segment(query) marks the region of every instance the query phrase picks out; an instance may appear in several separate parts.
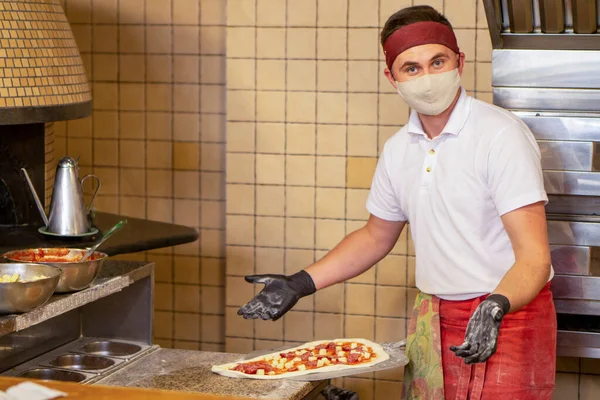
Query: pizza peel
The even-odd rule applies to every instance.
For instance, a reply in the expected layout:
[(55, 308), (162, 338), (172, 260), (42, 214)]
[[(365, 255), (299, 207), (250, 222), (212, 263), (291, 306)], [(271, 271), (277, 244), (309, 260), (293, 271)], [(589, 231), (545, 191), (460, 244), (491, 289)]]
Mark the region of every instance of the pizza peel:
[[(399, 367), (405, 366), (409, 361), (405, 354), (405, 349), (406, 339), (396, 342), (379, 343), (388, 354), (390, 359), (368, 367), (358, 367), (345, 370), (324, 372), (314, 372), (302, 376), (288, 377), (282, 377), (282, 379), (301, 381), (316, 381), (325, 380), (342, 377), (391, 369)], [(287, 345), (282, 347), (267, 349), (257, 350), (246, 355), (240, 361), (248, 360), (257, 357), (277, 352), (284, 351), (294, 346)]]

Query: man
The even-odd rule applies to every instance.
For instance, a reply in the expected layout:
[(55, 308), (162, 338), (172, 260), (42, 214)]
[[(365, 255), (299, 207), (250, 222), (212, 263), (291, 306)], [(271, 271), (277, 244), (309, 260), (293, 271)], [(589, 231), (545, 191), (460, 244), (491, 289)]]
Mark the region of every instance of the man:
[(554, 385), (556, 332), (556, 317), (549, 285), (553, 272), (551, 265), (544, 206), (548, 200), (543, 185), (539, 149), (530, 130), (513, 114), (468, 96), (459, 83), (466, 57), (458, 47), (452, 27), (446, 18), (429, 6), (416, 6), (400, 10), (389, 18), (380, 35), (386, 59), (385, 75), (412, 109), (408, 124), (387, 141), (380, 156), (367, 203), (370, 217), (365, 226), (350, 234), (321, 260), (292, 276), (268, 275), (246, 277), (249, 282), (266, 284), (261, 292), (237, 312), (247, 318), (278, 319), (301, 298), (318, 290), (361, 274), (388, 254), (396, 242), (406, 222), (410, 220), (416, 255), (416, 284), (419, 291), (410, 323), (406, 349), (410, 362), (405, 371), (403, 399), (498, 399), (507, 395), (520, 400), (551, 400)]

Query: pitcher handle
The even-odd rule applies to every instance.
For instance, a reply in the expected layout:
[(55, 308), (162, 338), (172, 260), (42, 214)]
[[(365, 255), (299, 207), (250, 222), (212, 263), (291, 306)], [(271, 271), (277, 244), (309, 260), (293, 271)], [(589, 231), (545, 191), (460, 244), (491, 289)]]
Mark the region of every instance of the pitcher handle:
[(101, 187), (101, 182), (100, 178), (93, 174), (88, 174), (82, 178), (80, 183), (81, 183), (82, 188), (84, 182), (87, 178), (92, 177), (96, 179), (98, 185), (87, 208), (86, 213), (87, 215), (91, 211), (94, 201), (98, 192)]

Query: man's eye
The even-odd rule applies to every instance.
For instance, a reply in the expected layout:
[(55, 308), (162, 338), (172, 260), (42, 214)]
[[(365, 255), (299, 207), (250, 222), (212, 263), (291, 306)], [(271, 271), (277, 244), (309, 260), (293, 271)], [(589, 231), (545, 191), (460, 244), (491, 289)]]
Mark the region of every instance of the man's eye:
[(445, 63), (441, 60), (435, 60), (434, 63), (433, 63), (435, 67), (439, 67), (443, 65)]
[(417, 71), (416, 67), (408, 67), (406, 70), (406, 72), (411, 74), (417, 72)]

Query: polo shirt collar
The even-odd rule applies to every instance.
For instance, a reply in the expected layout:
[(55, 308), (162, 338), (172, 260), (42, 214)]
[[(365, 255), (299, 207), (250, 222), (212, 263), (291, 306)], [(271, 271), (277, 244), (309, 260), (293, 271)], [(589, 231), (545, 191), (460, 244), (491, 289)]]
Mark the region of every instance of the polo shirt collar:
[[(456, 136), (459, 134), (466, 122), (471, 108), (472, 97), (468, 96), (465, 89), (461, 86), (461, 92), (458, 100), (454, 108), (446, 125), (440, 134), (450, 134)], [(411, 110), (411, 112), (408, 123), (408, 133), (427, 136), (420, 120), (418, 114), (415, 110)]]

